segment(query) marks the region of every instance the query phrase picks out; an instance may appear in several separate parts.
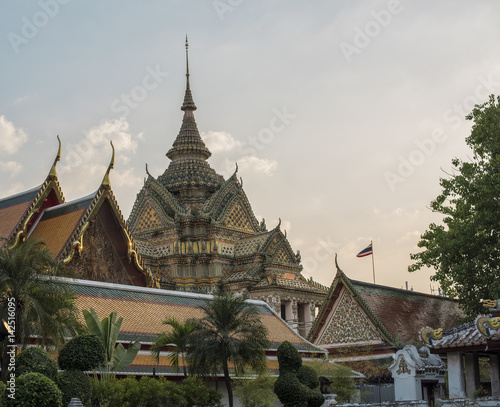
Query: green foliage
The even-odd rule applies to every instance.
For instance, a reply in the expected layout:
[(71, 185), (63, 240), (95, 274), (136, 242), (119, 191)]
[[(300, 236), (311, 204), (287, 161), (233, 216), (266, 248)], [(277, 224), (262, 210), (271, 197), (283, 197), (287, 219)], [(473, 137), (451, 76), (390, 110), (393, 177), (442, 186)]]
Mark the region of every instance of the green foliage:
[(103, 365), (105, 361), (104, 349), (101, 341), (95, 334), (82, 334), (74, 337), (65, 344), (60, 350), (58, 358), (58, 363), (61, 369), (66, 370), (70, 370), (89, 371)]
[(289, 342), (284, 340), (279, 346), (277, 351), (277, 355), (279, 362), (279, 366), (280, 374), (282, 370), (283, 371), (296, 373), (302, 365), (302, 360), (298, 352), (294, 346)]
[(78, 370), (66, 370), (66, 371), (59, 373), (57, 379), (57, 384), (62, 393), (63, 401), (63, 405), (66, 406), (73, 397), (79, 398), (84, 404), (89, 400), (91, 392), (91, 386), (89, 378), (86, 374)]
[(190, 370), (194, 373), (200, 375), (212, 375), (216, 372), (222, 370), (224, 374), (225, 382), (228, 394), (229, 406), (233, 407), (233, 397), (229, 366), (231, 361), (237, 375), (244, 373), (244, 368), (249, 367), (260, 373), (266, 369), (266, 363), (265, 350), (269, 343), (267, 339), (267, 331), (261, 320), (260, 314), (257, 307), (247, 303), (243, 297), (234, 295), (231, 291), (224, 291), (220, 288), (211, 300), (207, 300), (201, 308), (205, 315), (198, 323), (190, 336), (190, 344), (187, 357)]
[(212, 388), (205, 386), (202, 380), (198, 378), (194, 378), (190, 377), (183, 380), (181, 388), (182, 393), (187, 403), (187, 407), (221, 407), (224, 405), (221, 403), (222, 395)]
[(162, 323), (171, 327), (171, 332), (169, 333), (164, 332), (156, 337), (152, 346), (151, 347), (152, 355), (159, 364), (159, 356), (162, 349), (163, 348), (168, 345), (174, 345), (170, 358), (171, 365), (178, 369), (181, 363), (183, 367), (184, 376), (187, 376), (187, 370), (184, 362), (186, 349), (192, 332), (196, 326), (196, 322), (192, 320), (189, 320), (185, 322), (181, 322), (174, 318), (167, 318)]
[(437, 272), (430, 279), (439, 282), (445, 295), (459, 298), (461, 308), (472, 318), (483, 311), (479, 299), (498, 299), (500, 295), (500, 220), (498, 214), (500, 210), (500, 137), (500, 97), (490, 96), (489, 102), (476, 106), (466, 118), (474, 122), (470, 136), (466, 138), (466, 142), (473, 152), (472, 161), (463, 161), (457, 158), (453, 159), (454, 173), (439, 180), (443, 191), (431, 204), (431, 209), (444, 215), (443, 221), (444, 225), (430, 224), (428, 230), (422, 235), (418, 246), (424, 250), (410, 256), (416, 262), (408, 267), (410, 272), (426, 267), (434, 268)]
[(282, 372), (274, 385), (274, 391), (280, 401), (284, 407), (308, 407), (309, 388), (301, 383), (294, 372), (288, 371), (290, 372)]
[(271, 407), (277, 400), (276, 396), (273, 391), (275, 379), (267, 374), (263, 374), (254, 378), (248, 379), (241, 379), (237, 381), (235, 392), (236, 397), (240, 400), (241, 405), (244, 407)]
[[(52, 256), (43, 243), (30, 240), (20, 243), (13, 249), (1, 248), (0, 253), (0, 291), (2, 295), (0, 299), (0, 318), (7, 320), (7, 315), (9, 304), (15, 303), (15, 343), (23, 348), (27, 346), (31, 336), (36, 336), (42, 344), (53, 343), (58, 346), (64, 342), (64, 337), (69, 333), (74, 334), (80, 326), (76, 317), (78, 311), (75, 305), (75, 296), (71, 291), (70, 285), (60, 283), (51, 276), (63, 274), (61, 269), (55, 265)], [(2, 347), (3, 372), (7, 371), (7, 349), (4, 343)]]
[(222, 407), (220, 401), (221, 395), (214, 390), (206, 388), (203, 384), (200, 379), (188, 378), (180, 386), (162, 377), (158, 378), (142, 377), (139, 381), (133, 377), (129, 377), (119, 380), (112, 376), (108, 376), (105, 380), (101, 381), (94, 378), (91, 379), (92, 388), (91, 401), (90, 405), (97, 405), (111, 407)]
[(31, 347), (24, 350), (16, 356), (16, 375), (20, 376), (27, 373), (39, 373), (43, 374), (53, 381), (57, 380), (57, 366), (53, 358), (44, 350), (40, 347)]
[(319, 386), (319, 379), (317, 374), (315, 370), (311, 367), (306, 365), (302, 365), (298, 370), (297, 373), (297, 377), (302, 384), (306, 385), (309, 389), (314, 389)]
[(46, 376), (40, 373), (27, 373), (16, 379), (16, 384), (15, 399), (8, 398), (6, 396), (8, 392), (4, 394), (3, 402), (5, 407), (62, 407), (62, 393), (54, 382)]
[(352, 370), (345, 366), (340, 365), (336, 365), (336, 369), (332, 371), (332, 373), (329, 378), (333, 382), (330, 385), (331, 392), (337, 394), (336, 400), (340, 403), (345, 403), (350, 402), (356, 391), (354, 380), (352, 376)]
[(130, 344), (127, 349), (121, 344), (116, 345), (117, 340), (123, 319), (122, 317), (117, 319), (117, 312), (113, 311), (109, 316), (100, 321), (94, 309), (91, 308), (90, 312), (86, 310), (82, 310), (88, 330), (99, 338), (104, 346), (106, 366), (106, 373), (109, 373), (111, 370), (116, 371), (131, 364), (141, 347), (140, 343), (136, 341)]
[(322, 394), (313, 391), (311, 386), (318, 387), (319, 381), (316, 372), (312, 369), (302, 365), (302, 360), (296, 348), (287, 341), (284, 341), (278, 348), (279, 376), (274, 385), (274, 391), (282, 404), (286, 407), (320, 407), (324, 402), (324, 398)]

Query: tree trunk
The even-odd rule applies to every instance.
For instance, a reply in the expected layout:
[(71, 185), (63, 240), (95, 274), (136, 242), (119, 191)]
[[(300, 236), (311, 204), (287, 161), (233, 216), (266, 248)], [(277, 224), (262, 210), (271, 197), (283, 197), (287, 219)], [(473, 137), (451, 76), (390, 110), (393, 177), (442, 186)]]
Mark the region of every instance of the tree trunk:
[(229, 370), (227, 361), (226, 359), (223, 363), (223, 369), (225, 381), (226, 386), (228, 394), (229, 407), (233, 407), (233, 394), (232, 390), (231, 379), (229, 374)]

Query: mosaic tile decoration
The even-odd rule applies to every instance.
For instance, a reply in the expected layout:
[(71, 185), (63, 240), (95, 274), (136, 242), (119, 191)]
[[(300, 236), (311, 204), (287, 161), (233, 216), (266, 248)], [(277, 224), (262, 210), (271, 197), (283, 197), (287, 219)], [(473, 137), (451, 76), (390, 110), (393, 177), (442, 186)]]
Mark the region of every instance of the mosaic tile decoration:
[(351, 343), (364, 341), (381, 340), (381, 337), (360, 308), (351, 294), (344, 288), (339, 298), (337, 307), (328, 319), (327, 326), (316, 343), (318, 344)]

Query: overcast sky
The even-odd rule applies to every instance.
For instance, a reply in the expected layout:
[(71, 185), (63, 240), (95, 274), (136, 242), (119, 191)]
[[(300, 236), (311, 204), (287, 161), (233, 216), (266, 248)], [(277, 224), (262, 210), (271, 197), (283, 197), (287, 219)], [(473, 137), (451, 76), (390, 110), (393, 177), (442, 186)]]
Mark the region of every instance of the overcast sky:
[(167, 152), (180, 129), (185, 81), (184, 36), (189, 35), (191, 82), (198, 126), (213, 155), (208, 162), (226, 178), (233, 173), (236, 161), (255, 214), (272, 228), (280, 217), (293, 248), (301, 251), (305, 276), (329, 286), (335, 274), (334, 253), (338, 253), (340, 266), (351, 279), (373, 282), (371, 257), (355, 258), (373, 239), (376, 283), (401, 288), (407, 282), (417, 291), (430, 292), (430, 270), (409, 274), (410, 254), (419, 250), (416, 242), (431, 222), (440, 222), (441, 216), (430, 212), (428, 203), (440, 193), (439, 179), (452, 171), (451, 158), (471, 155), (464, 142), (472, 124), (463, 118), (475, 104), (485, 102), (489, 93), (500, 94), (500, 59), (498, 52), (500, 3), (493, 1), (298, 1), (286, 0), (130, 1), (43, 0), (27, 2), (2, 2), (0, 9), (0, 196), (4, 197), (43, 183), (57, 152), (57, 133), (63, 141), (62, 159), (58, 166), (59, 178), (67, 201), (95, 192), (99, 186), (111, 156), (110, 138), (116, 146), (117, 158), (110, 182), (126, 219), (145, 178), (145, 163), (156, 177), (168, 167)]

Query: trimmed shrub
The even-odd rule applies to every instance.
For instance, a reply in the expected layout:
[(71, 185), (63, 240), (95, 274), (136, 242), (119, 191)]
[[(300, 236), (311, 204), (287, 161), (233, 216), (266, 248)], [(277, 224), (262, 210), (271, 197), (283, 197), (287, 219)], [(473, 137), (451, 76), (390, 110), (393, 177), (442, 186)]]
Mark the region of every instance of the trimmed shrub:
[(84, 404), (90, 399), (91, 389), (91, 385), (88, 376), (81, 371), (75, 370), (67, 370), (58, 374), (57, 384), (62, 393), (62, 400), (65, 407), (70, 402), (73, 397), (79, 398)]
[(19, 376), (29, 373), (40, 373), (46, 376), (50, 379), (54, 381), (57, 379), (57, 366), (53, 358), (44, 350), (40, 347), (29, 347), (16, 356), (16, 375)]
[(279, 376), (274, 385), (274, 391), (277, 396), (284, 407), (320, 407), (324, 402), (324, 397), (322, 394), (315, 392), (308, 386), (315, 387), (319, 385), (319, 381), (317, 375), (312, 368), (306, 366), (302, 366), (302, 359), (295, 347), (285, 340), (278, 348)]
[(286, 407), (308, 407), (308, 400), (309, 392), (307, 387), (300, 383), (295, 373), (291, 372), (282, 372), (274, 385), (274, 391), (281, 403)]
[(28, 373), (22, 375), (16, 379), (16, 384), (15, 399), (8, 398), (4, 393), (3, 405), (7, 407), (62, 407), (62, 393), (54, 382), (46, 376), (40, 373)]
[(283, 341), (279, 346), (277, 350), (277, 355), (279, 362), (279, 367), (280, 375), (282, 371), (284, 372), (291, 372), (296, 373), (302, 365), (302, 360), (296, 348), (288, 341)]
[(60, 350), (58, 358), (59, 367), (63, 370), (73, 370), (88, 371), (103, 365), (105, 361), (105, 351), (101, 341), (95, 334), (82, 334), (74, 337), (66, 343)]
[(306, 385), (309, 389), (314, 389), (319, 386), (319, 379), (317, 374), (315, 370), (309, 366), (305, 365), (303, 365), (298, 369), (297, 373), (297, 377), (302, 384)]

